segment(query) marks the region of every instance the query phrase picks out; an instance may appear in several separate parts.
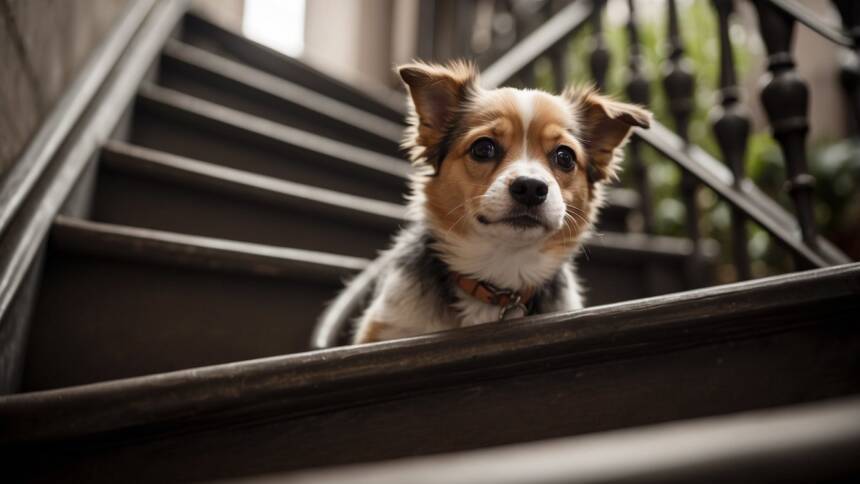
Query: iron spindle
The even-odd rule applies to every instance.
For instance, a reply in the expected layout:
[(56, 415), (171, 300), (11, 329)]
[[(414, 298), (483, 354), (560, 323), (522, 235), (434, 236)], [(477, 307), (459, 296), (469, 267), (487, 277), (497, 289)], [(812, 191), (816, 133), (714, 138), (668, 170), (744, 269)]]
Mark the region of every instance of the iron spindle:
[[(630, 49), (626, 93), (629, 100), (634, 103), (644, 106), (648, 106), (650, 102), (650, 80), (643, 66), (644, 61), (639, 42), (638, 27), (636, 23), (635, 7), (633, 0), (628, 0), (629, 16), (627, 27)], [(633, 137), (629, 145), (629, 151), (627, 161), (630, 165), (636, 189), (640, 197), (639, 207), (642, 218), (644, 233), (654, 233), (654, 219), (651, 192), (646, 168), (641, 156), (641, 142), (637, 137)]]
[(591, 73), (597, 87), (602, 91), (606, 91), (606, 78), (609, 66), (610, 58), (610, 54), (606, 44), (602, 26), (602, 12), (605, 4), (605, 0), (595, 0), (593, 4), (593, 9), (590, 21), (592, 26), (592, 30), (589, 49), (589, 60)]
[[(668, 47), (669, 55), (663, 67), (663, 84), (668, 100), (670, 113), (674, 121), (677, 134), (681, 137), (685, 144), (689, 144), (689, 124), (693, 106), (694, 78), (689, 62), (684, 56), (684, 52), (679, 30), (676, 0), (668, 0)], [(681, 181), (681, 195), (685, 208), (685, 223), (688, 235), (693, 243), (693, 256), (690, 274), (693, 281), (700, 279), (698, 267), (700, 247), (700, 236), (697, 201), (698, 181), (690, 174), (683, 170)]]
[[(745, 177), (744, 161), (750, 128), (748, 115), (740, 102), (733, 56), (729, 33), (730, 24), (729, 19), (733, 10), (733, 0), (712, 0), (718, 15), (720, 44), (719, 105), (712, 110), (711, 116), (713, 131), (724, 158), (733, 173), (733, 182), (736, 187), (740, 186)], [(735, 268), (739, 279), (744, 280), (751, 278), (749, 257), (747, 247), (746, 218), (741, 210), (732, 205), (731, 209), (732, 245)]]
[[(804, 243), (813, 249), (817, 249), (817, 231), (813, 209), (813, 197), (814, 179), (808, 172), (806, 150), (806, 136), (808, 132), (808, 88), (806, 83), (799, 77), (790, 51), (795, 19), (767, 1), (755, 0), (754, 4), (757, 10), (760, 28), (768, 53), (768, 72), (764, 74), (761, 100), (769, 119), (774, 137), (780, 145), (786, 163), (789, 192), (793, 200)], [(805, 267), (805, 262), (797, 261)]]
[(853, 43), (853, 51), (848, 52), (842, 59), (840, 73), (841, 83), (848, 97), (854, 126), (855, 134), (860, 133), (860, 4), (855, 0), (833, 0), (840, 14), (843, 26)]
[[(556, 92), (561, 93), (564, 89), (567, 83), (568, 75), (568, 68), (567, 55), (570, 37), (565, 35), (560, 41), (549, 50), (548, 55), (551, 65), (554, 88)], [(546, 1), (542, 9), (544, 18), (550, 18), (569, 2), (555, 0), (557, 1)]]

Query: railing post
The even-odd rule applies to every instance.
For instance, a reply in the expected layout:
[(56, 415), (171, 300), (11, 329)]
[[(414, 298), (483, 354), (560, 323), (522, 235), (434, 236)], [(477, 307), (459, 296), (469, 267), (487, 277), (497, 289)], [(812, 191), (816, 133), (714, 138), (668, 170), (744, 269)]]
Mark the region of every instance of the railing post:
[[(679, 30), (677, 8), (675, 0), (668, 0), (668, 46), (669, 56), (664, 65), (663, 85), (668, 99), (669, 109), (675, 124), (675, 130), (685, 144), (689, 143), (688, 129), (693, 107), (694, 77), (689, 62), (685, 57)], [(698, 181), (690, 174), (684, 171), (681, 180), (681, 194), (685, 207), (685, 223), (688, 235), (693, 244), (693, 251), (690, 268), (690, 281), (695, 287), (704, 283), (701, 271), (701, 255), (699, 221), (697, 202)]]
[(596, 85), (601, 91), (605, 91), (606, 87), (606, 78), (610, 61), (610, 56), (603, 33), (602, 22), (602, 12), (605, 4), (605, 0), (594, 0), (592, 9), (593, 8), (590, 20), (592, 28), (592, 32), (589, 49), (589, 60), (591, 73)]
[[(643, 67), (643, 59), (639, 42), (638, 27), (636, 23), (635, 7), (633, 0), (628, 0), (629, 16), (627, 27), (630, 50), (628, 65), (628, 76), (626, 84), (626, 93), (629, 100), (634, 103), (644, 106), (650, 105), (650, 81)], [(654, 233), (654, 221), (651, 191), (646, 168), (641, 156), (641, 142), (637, 137), (633, 137), (630, 142), (627, 161), (631, 167), (635, 187), (640, 197), (640, 212), (643, 220), (643, 232), (648, 233)]]
[[(745, 177), (744, 161), (750, 128), (748, 115), (739, 101), (740, 94), (736, 79), (735, 66), (729, 34), (730, 25), (729, 20), (733, 10), (733, 0), (712, 0), (718, 15), (719, 26), (720, 52), (719, 96), (720, 104), (712, 110), (711, 118), (716, 139), (724, 157), (734, 176), (733, 182), (736, 187), (740, 187)], [(749, 257), (747, 247), (746, 218), (741, 210), (732, 205), (731, 212), (733, 256), (738, 279), (745, 280), (751, 277)]]
[(776, 7), (768, 1), (754, 0), (758, 15), (760, 30), (768, 52), (768, 72), (764, 74), (761, 100), (769, 119), (774, 137), (779, 143), (786, 162), (789, 191), (794, 203), (804, 243), (813, 249), (817, 249), (817, 232), (813, 209), (813, 197), (814, 179), (808, 172), (806, 150), (806, 135), (808, 131), (808, 89), (806, 83), (799, 77), (790, 51), (795, 22), (793, 18)]
[(851, 113), (853, 117), (855, 134), (860, 133), (860, 3), (855, 0), (832, 0), (840, 13), (844, 29), (853, 41), (853, 51), (842, 59), (841, 72), (841, 82), (850, 102)]
[[(570, 37), (566, 36), (554, 46), (550, 49), (549, 56), (552, 70), (554, 87), (556, 92), (561, 93), (566, 86), (568, 78), (568, 50)], [(544, 17), (549, 19), (568, 3), (567, 1), (547, 1), (544, 7)]]
[[(512, 2), (512, 12), (514, 16), (516, 33), (516, 42), (520, 42), (528, 36), (540, 22), (543, 18), (544, 8), (549, 0), (540, 0), (531, 2)], [(535, 79), (534, 60), (525, 67), (518, 73), (517, 77), (524, 87), (529, 88), (534, 88), (536, 83)], [(471, 2), (456, 2), (459, 3), (473, 3)]]

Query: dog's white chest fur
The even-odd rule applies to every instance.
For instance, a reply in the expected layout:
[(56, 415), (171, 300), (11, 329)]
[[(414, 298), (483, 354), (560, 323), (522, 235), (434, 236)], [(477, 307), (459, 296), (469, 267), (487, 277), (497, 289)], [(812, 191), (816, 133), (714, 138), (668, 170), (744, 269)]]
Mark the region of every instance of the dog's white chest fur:
[(438, 331), (499, 321), (501, 307), (477, 299), (456, 286), (445, 271), (449, 269), (475, 274), (484, 280), (507, 281), (507, 287), (522, 287), (522, 281), (552, 281), (552, 290), (540, 294), (540, 313), (580, 309), (582, 305), (579, 286), (574, 276), (572, 264), (548, 255), (537, 254), (527, 247), (516, 250), (496, 247), (461, 247), (458, 251), (446, 246), (443, 250), (457, 256), (441, 256), (437, 243), (428, 243), (418, 229), (407, 229), (398, 239), (394, 247), (384, 256), (389, 262), (383, 270), (372, 301), (358, 322), (356, 342), (367, 342), (409, 337)]

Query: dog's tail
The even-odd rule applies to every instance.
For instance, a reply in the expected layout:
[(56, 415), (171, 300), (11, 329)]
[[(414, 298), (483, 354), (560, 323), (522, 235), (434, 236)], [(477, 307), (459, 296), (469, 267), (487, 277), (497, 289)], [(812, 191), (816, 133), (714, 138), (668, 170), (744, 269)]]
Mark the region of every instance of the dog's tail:
[(319, 318), (312, 334), (311, 345), (312, 349), (321, 349), (348, 344), (350, 336), (353, 331), (354, 320), (361, 315), (373, 295), (377, 284), (377, 280), (393, 257), (393, 251), (389, 250), (381, 254), (347, 284), (346, 288), (330, 303)]

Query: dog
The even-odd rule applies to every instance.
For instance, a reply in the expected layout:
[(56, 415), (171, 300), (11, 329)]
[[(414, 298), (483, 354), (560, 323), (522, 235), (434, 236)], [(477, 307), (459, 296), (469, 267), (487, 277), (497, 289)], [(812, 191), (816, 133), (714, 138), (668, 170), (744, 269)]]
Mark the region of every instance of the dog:
[(596, 221), (606, 183), (616, 176), (623, 145), (634, 126), (648, 129), (652, 114), (640, 107), (612, 100), (591, 87), (567, 88), (560, 96), (538, 90), (509, 88), (483, 89), (474, 65), (460, 61), (442, 65), (415, 62), (396, 69), (409, 92), (410, 114), (403, 145), (417, 169), (411, 180), (408, 210), (410, 222), (396, 237), (392, 247), (381, 255), (381, 271), (366, 309), (356, 322), (353, 343), (378, 342), (535, 314), (582, 309), (583, 299), (572, 261), (573, 255)]

